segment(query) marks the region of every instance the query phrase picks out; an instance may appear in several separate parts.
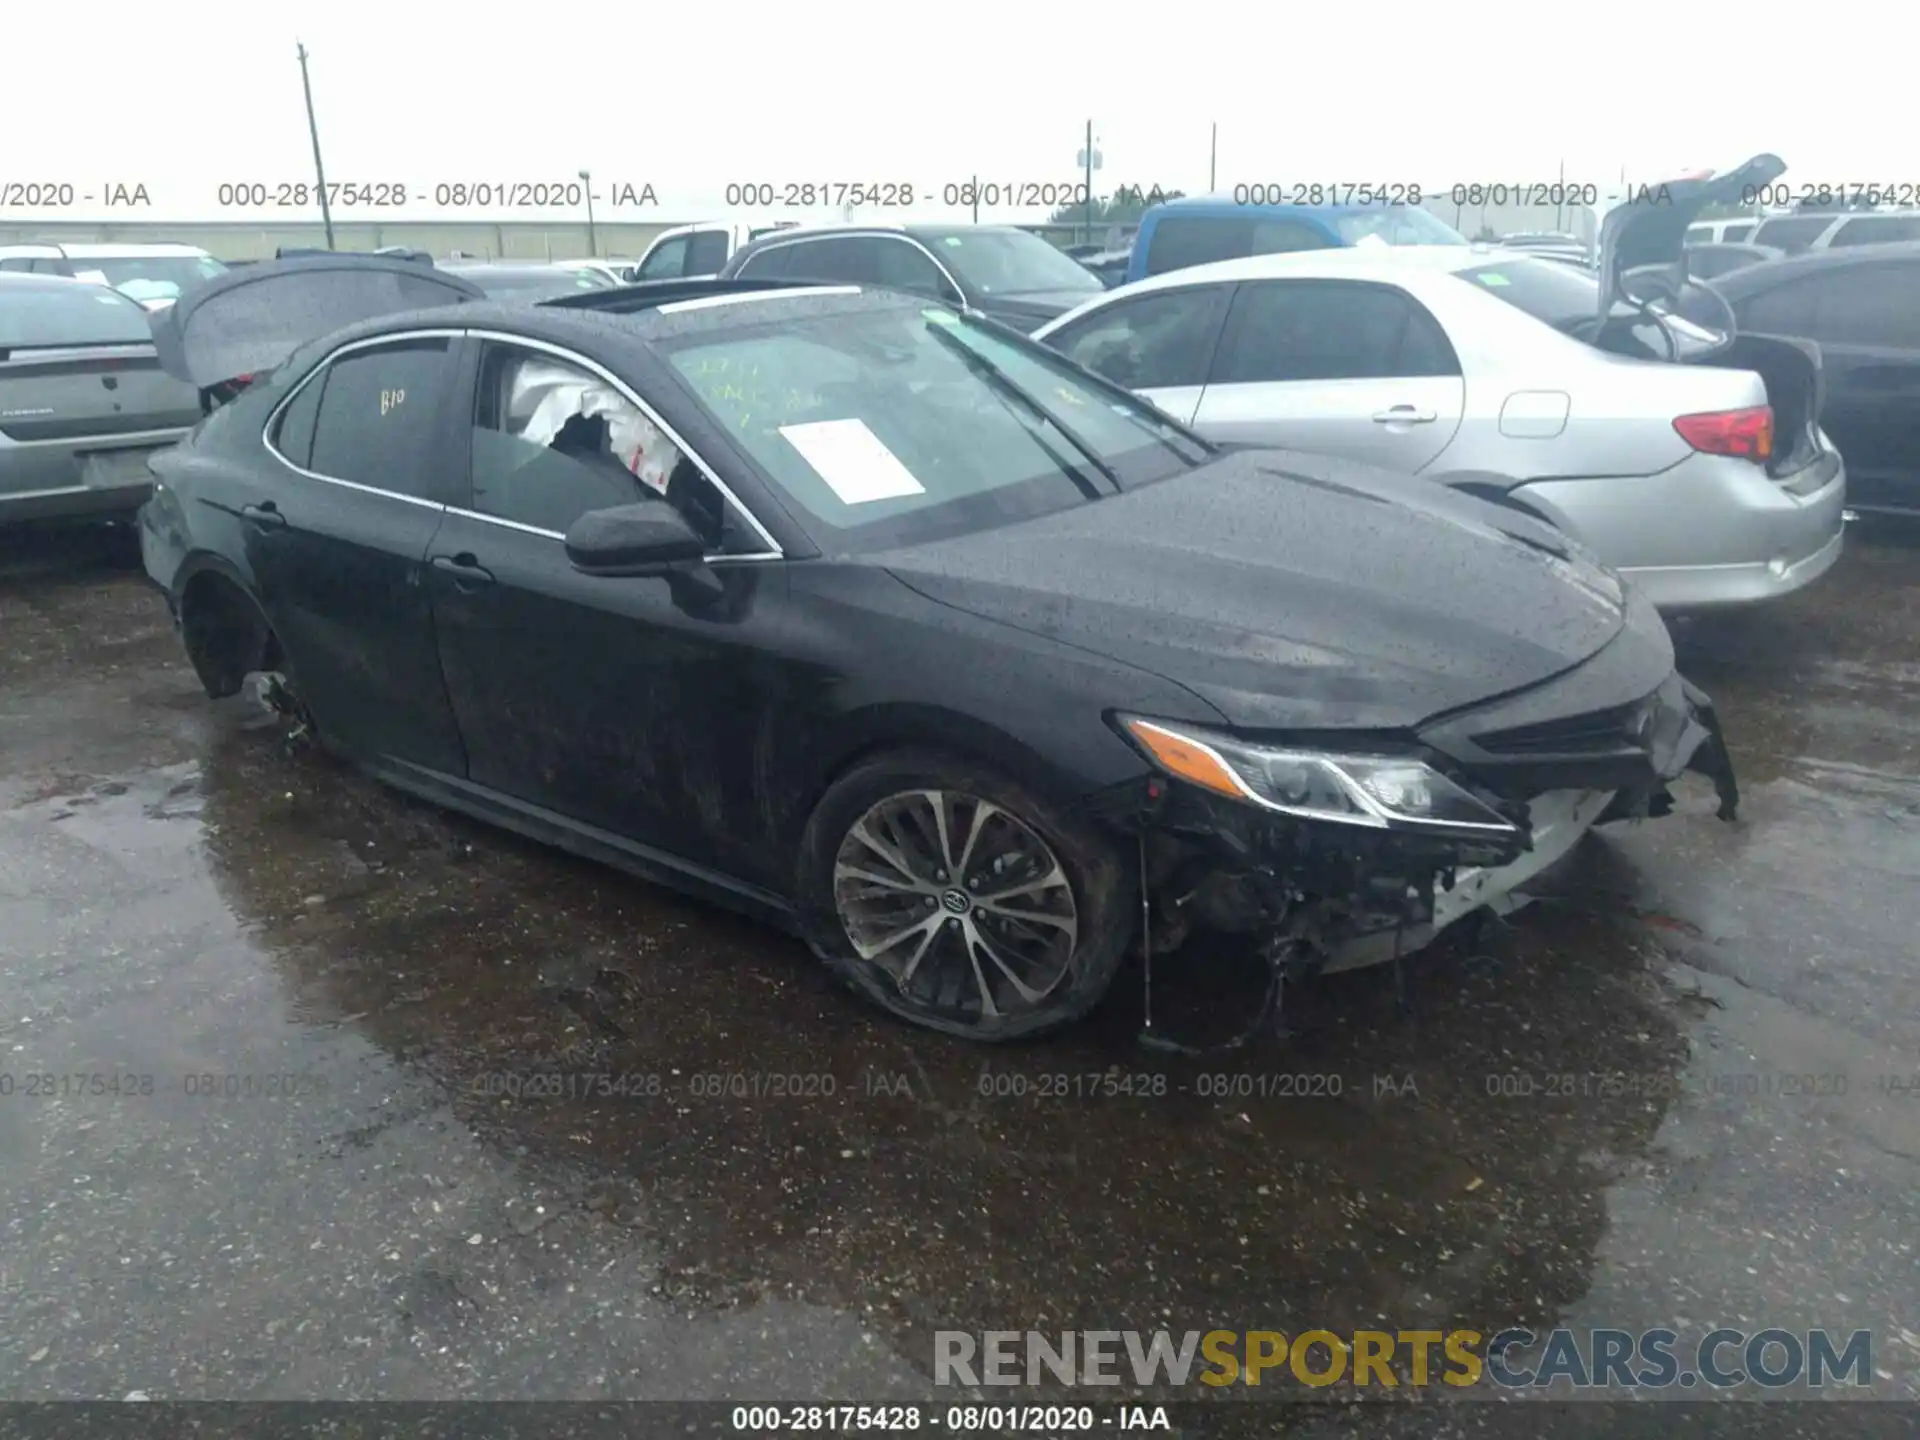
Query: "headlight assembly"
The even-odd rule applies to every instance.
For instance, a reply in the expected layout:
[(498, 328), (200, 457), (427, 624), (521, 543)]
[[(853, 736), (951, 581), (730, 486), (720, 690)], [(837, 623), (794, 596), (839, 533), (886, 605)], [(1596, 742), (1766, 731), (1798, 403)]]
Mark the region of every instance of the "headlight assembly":
[(1494, 837), (1518, 834), (1518, 827), (1443, 775), (1417, 759), (1293, 749), (1254, 744), (1205, 728), (1120, 716), (1123, 728), (1166, 773), (1212, 792), (1298, 818), (1366, 827)]

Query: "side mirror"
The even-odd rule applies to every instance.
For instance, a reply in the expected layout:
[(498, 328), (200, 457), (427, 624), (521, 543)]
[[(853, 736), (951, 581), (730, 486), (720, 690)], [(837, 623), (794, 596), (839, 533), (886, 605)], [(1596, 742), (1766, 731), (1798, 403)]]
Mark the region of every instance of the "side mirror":
[(576, 569), (585, 574), (610, 577), (659, 575), (701, 567), (705, 552), (704, 541), (677, 509), (662, 500), (641, 502), (587, 513), (574, 522), (564, 538), (567, 556)]

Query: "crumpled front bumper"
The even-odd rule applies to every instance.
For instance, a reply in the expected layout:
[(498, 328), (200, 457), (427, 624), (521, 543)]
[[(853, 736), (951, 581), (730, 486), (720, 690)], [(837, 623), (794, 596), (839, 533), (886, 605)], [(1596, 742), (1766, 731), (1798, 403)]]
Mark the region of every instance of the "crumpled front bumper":
[(1612, 791), (1561, 791), (1537, 797), (1529, 807), (1532, 848), (1505, 866), (1463, 869), (1454, 874), (1451, 888), (1435, 888), (1430, 920), (1414, 925), (1393, 924), (1342, 937), (1326, 946), (1320, 973), (1331, 973), (1385, 963), (1429, 945), (1444, 929), (1482, 908), (1507, 915), (1528, 902), (1521, 888), (1567, 856), (1593, 827), (1616, 797)]
[(1737, 779), (1713, 703), (1708, 695), (1676, 672), (1646, 704), (1645, 737), (1649, 769), (1661, 784), (1658, 790), (1646, 794), (1648, 809), (1634, 809), (1638, 796), (1624, 793), (1596, 823), (1643, 814), (1663, 815), (1672, 806), (1663, 784), (1691, 771), (1713, 781), (1719, 802), (1717, 817), (1728, 822), (1737, 818), (1739, 795)]
[[(1325, 946), (1320, 974), (1384, 963), (1426, 947), (1447, 927), (1481, 909), (1507, 915), (1529, 902), (1523, 888), (1568, 855), (1592, 828), (1613, 820), (1665, 814), (1672, 806), (1666, 783), (1691, 770), (1713, 781), (1719, 800), (1718, 817), (1729, 822), (1736, 817), (1739, 800), (1737, 780), (1713, 704), (1705, 693), (1675, 672), (1631, 720), (1632, 732), (1644, 745), (1644, 773), (1624, 788), (1567, 788), (1535, 796), (1528, 804), (1529, 849), (1505, 865), (1464, 868), (1452, 874), (1449, 886), (1435, 886), (1429, 919), (1416, 925), (1393, 924), (1345, 935)], [(1630, 780), (1637, 778), (1609, 766), (1608, 775)]]

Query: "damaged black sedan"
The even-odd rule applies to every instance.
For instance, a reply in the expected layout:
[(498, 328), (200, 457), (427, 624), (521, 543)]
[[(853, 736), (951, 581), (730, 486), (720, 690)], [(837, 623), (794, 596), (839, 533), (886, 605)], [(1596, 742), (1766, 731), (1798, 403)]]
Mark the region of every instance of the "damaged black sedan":
[[(787, 926), (852, 987), (912, 1022), (986, 1041), (1028, 1035), (1072, 1021), (1098, 1002), (1129, 948), (1165, 953), (1196, 928), (1256, 935), (1289, 976), (1392, 959), (1478, 906), (1496, 905), (1598, 822), (1664, 812), (1683, 769), (1709, 774), (1730, 819), (1736, 792), (1709, 703), (1676, 673), (1668, 634), (1649, 605), (1549, 528), (1461, 496), (1339, 461), (1270, 452), (1224, 454), (1127, 393), (983, 317), (886, 291), (709, 281), (611, 291), (535, 308), (475, 300), (404, 312), (394, 304), (322, 339), (271, 333), (279, 316), (315, 314), (312, 299), (190, 306), (162, 351), (211, 394), (238, 371), (264, 372), (160, 460), (142, 546), (208, 694), (233, 695), (253, 680), (300, 726), (398, 788)], [(261, 265), (253, 276), (296, 291), (311, 278)], [(362, 286), (353, 315), (381, 309)]]

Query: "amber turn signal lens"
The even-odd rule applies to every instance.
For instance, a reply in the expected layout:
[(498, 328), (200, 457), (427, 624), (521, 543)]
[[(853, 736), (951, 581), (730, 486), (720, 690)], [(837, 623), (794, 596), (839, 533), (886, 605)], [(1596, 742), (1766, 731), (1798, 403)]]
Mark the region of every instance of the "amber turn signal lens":
[(1210, 748), (1144, 720), (1130, 718), (1123, 722), (1128, 730), (1168, 773), (1214, 792), (1238, 799), (1246, 798), (1248, 791), (1231, 770)]

